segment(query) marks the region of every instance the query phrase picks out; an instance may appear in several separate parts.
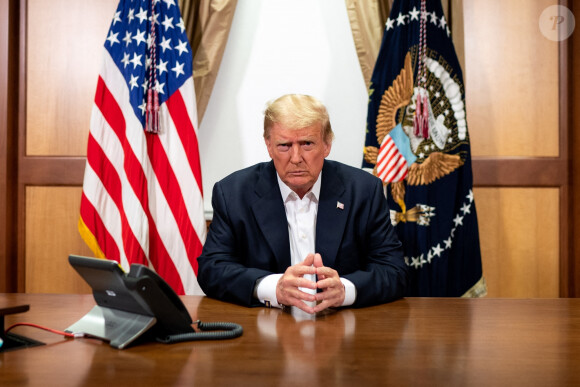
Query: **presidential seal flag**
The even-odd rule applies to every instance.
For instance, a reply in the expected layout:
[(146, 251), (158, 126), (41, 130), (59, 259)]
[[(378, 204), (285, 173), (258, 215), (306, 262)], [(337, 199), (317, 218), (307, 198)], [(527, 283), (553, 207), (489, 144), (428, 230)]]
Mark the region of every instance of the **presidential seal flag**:
[(440, 1), (410, 0), (395, 0), (385, 27), (381, 47), (371, 80), (363, 166), (383, 180), (391, 209), (391, 219), (404, 246), (405, 261), (410, 268), (411, 281), (408, 296), (482, 296), (486, 294), (486, 285), (483, 277), (476, 210), (474, 201), (469, 136), (467, 129), (463, 78)]
[(121, 0), (115, 13), (105, 40), (102, 65), (97, 85), (90, 125), (86, 165), (81, 202), (79, 228), (82, 237), (97, 257), (116, 260), (126, 271), (133, 262), (152, 267), (179, 294), (203, 294), (196, 280), (197, 263), (206, 235), (206, 226), (203, 209), (201, 171), (196, 130), (197, 118), (192, 70), (192, 54), (176, 0)]

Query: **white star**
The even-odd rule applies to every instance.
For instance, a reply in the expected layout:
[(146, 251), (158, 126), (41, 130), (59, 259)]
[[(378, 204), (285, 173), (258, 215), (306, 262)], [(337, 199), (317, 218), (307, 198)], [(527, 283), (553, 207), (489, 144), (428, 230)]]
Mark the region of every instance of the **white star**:
[(141, 111), (141, 114), (144, 115), (145, 113), (146, 107), (146, 103), (144, 100), (142, 104), (138, 106)]
[(146, 57), (145, 66), (146, 70), (147, 69), (151, 66), (152, 59), (150, 57)]
[(145, 35), (145, 31), (141, 31), (137, 30), (137, 32), (133, 38), (137, 43), (138, 46), (141, 42), (146, 42), (146, 40), (144, 36)]
[(168, 18), (167, 14), (166, 16), (165, 14), (165, 18), (164, 20), (161, 24), (165, 27), (165, 31), (166, 31), (170, 28), (174, 28), (172, 20), (174, 19), (172, 18)]
[(172, 49), (170, 45), (171, 41), (164, 36), (162, 36), (162, 41), (160, 44), (160, 45), (163, 49), (163, 53), (164, 53), (166, 49), (172, 50), (170, 49)]
[(130, 79), (129, 83), (131, 87), (131, 91), (134, 87), (138, 87), (138, 82), (137, 84), (138, 78), (139, 77), (131, 75), (131, 81)]
[(167, 72), (167, 67), (168, 61), (164, 61), (160, 59), (159, 63), (157, 67), (158, 71), (159, 71), (159, 75), (161, 75), (164, 73), (162, 72)]
[(141, 59), (140, 59), (142, 55), (138, 55), (135, 53), (134, 52), (134, 56), (130, 61), (134, 66), (134, 70), (137, 66), (141, 66)]
[(470, 209), (471, 205), (466, 203), (464, 203), (464, 204), (461, 209), (461, 210), (464, 214), (464, 215), (468, 213), (470, 213)]
[(164, 88), (165, 83), (160, 83), (158, 82), (160, 81), (156, 80), (154, 89), (159, 93), (162, 94), (164, 94), (163, 88)]
[(142, 89), (143, 87), (144, 93), (147, 93), (148, 87), (148, 83), (147, 79), (144, 78), (144, 81), (142, 85), (141, 84)]
[(117, 22), (121, 22), (121, 20), (119, 16), (120, 16), (121, 11), (119, 11), (115, 13), (114, 18), (112, 22), (113, 27), (116, 23)]
[(109, 36), (106, 40), (110, 42), (111, 46), (115, 45), (113, 44), (116, 43), (120, 43), (118, 39), (117, 40), (118, 32), (114, 34), (111, 30)]
[(147, 38), (147, 48), (150, 48), (153, 43), (153, 35), (151, 34), (149, 34)]
[(470, 189), (468, 194), (467, 197), (471, 203), (472, 201), (473, 203), (474, 198), (473, 193), (474, 192)]
[(443, 15), (440, 20), (440, 26), (441, 28), (445, 28), (446, 26), (446, 21), (444, 15)]
[(123, 40), (126, 44), (126, 48), (131, 42), (132, 37), (130, 32), (128, 31), (126, 31), (126, 35), (123, 39)]
[(177, 61), (175, 66), (171, 70), (175, 72), (175, 76), (176, 78), (179, 77), (180, 74), (185, 74), (183, 69), (184, 65), (184, 63), (181, 64)]
[(179, 40), (179, 44), (175, 47), (179, 52), (179, 56), (180, 55), (184, 52), (188, 52), (188, 49), (186, 48), (187, 42), (187, 40), (182, 42), (183, 41)]
[(420, 11), (417, 10), (415, 6), (412, 11), (409, 12), (410, 17), (410, 21), (413, 20), (419, 20), (418, 15), (419, 17)]
[(437, 16), (435, 12), (434, 11), (431, 15), (431, 22), (436, 25), (437, 25), (438, 21), (438, 20)]
[(418, 268), (420, 266), (420, 262), (419, 258), (412, 257), (412, 261), (411, 266), (415, 266), (413, 267)]
[(140, 7), (140, 12), (135, 16), (140, 20), (140, 24), (145, 21), (147, 20), (147, 11)]
[(121, 60), (122, 61), (120, 62), (124, 64), (124, 68), (126, 68), (126, 67), (129, 63), (130, 62), (129, 58), (129, 54), (128, 53), (124, 53), (123, 59)]
[(439, 243), (437, 246), (433, 247), (433, 255), (436, 256), (440, 257), (443, 250), (440, 245)]
[(158, 19), (159, 14), (157, 13), (153, 13), (153, 14), (149, 19), (150, 22), (152, 22), (157, 25), (159, 24)]
[(431, 262), (433, 258), (433, 255), (431, 251), (431, 249), (428, 253), (427, 258), (428, 263), (432, 263)]
[(170, 9), (172, 5), (176, 5), (175, 4), (174, 0), (163, 0), (163, 3), (164, 1), (167, 5), (167, 8)]
[(387, 22), (386, 23), (386, 29), (387, 31), (393, 28), (394, 28), (394, 24), (395, 20), (388, 18)]
[(455, 224), (455, 226), (462, 225), (462, 223), (463, 217), (458, 214), (457, 214), (455, 218), (454, 217), (453, 221)]
[(182, 18), (180, 18), (180, 22), (177, 25), (180, 29), (182, 33), (185, 31), (185, 26)]
[(452, 244), (452, 240), (450, 236), (447, 240), (444, 240), (445, 246), (446, 249), (450, 249)]
[(397, 22), (397, 26), (402, 25), (406, 24), (405, 23), (405, 19), (406, 15), (402, 15), (400, 12), (399, 15), (396, 20)]
[(127, 16), (128, 20), (128, 21), (130, 24), (135, 17), (134, 14), (134, 9), (130, 8), (132, 9), (129, 9), (129, 12)]

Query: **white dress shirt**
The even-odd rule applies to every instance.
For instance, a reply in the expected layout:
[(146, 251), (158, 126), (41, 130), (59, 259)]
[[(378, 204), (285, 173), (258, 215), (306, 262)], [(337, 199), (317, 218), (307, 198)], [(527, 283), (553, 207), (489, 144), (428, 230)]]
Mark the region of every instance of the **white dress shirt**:
[[(291, 265), (297, 264), (303, 261), (309, 253), (315, 253), (316, 224), (321, 182), (321, 172), (317, 180), (311, 189), (302, 199), (283, 182), (277, 174), (277, 178), (284, 203), (286, 212), (290, 245), (291, 261)], [(277, 283), (283, 274), (273, 274), (259, 279), (256, 286), (255, 294), (259, 301), (263, 303), (268, 303), (273, 307), (281, 307), (276, 298), (276, 289)], [(345, 299), (342, 306), (352, 305), (355, 301), (356, 291), (354, 284), (350, 281), (343, 278), (339, 278), (345, 287)], [(304, 277), (316, 283), (316, 275), (304, 275)], [(300, 288), (302, 291), (314, 294), (316, 293), (316, 289)], [(322, 259), (324, 264), (324, 255)]]

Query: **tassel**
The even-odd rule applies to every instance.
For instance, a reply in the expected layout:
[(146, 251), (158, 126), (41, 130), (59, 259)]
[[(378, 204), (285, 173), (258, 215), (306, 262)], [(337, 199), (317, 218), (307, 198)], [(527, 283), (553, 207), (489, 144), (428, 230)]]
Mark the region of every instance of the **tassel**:
[(428, 97), (428, 93), (424, 89), (420, 89), (417, 95), (416, 100), (416, 107), (414, 119), (413, 123), (415, 136), (419, 137), (428, 138), (429, 136), (429, 118)]
[(150, 88), (147, 92), (147, 98), (146, 113), (147, 111), (146, 120), (146, 127), (147, 132), (154, 133), (159, 133), (159, 105), (158, 92)]
[(422, 106), (423, 110), (421, 117), (422, 121), (421, 125), (423, 138), (427, 139), (429, 136), (429, 115), (428, 96), (426, 90), (423, 96), (423, 102)]

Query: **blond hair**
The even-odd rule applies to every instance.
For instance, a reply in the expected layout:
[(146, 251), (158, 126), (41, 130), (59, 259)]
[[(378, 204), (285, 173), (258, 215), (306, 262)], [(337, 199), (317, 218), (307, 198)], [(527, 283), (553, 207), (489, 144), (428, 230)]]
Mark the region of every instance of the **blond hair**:
[(280, 97), (275, 100), (268, 103), (264, 115), (264, 138), (268, 139), (270, 135), (270, 130), (274, 124), (280, 124), (288, 128), (296, 129), (300, 129), (319, 124), (321, 125), (322, 137), (324, 141), (328, 144), (332, 142), (334, 136), (326, 107), (317, 99), (309, 95), (293, 94), (288, 94)]

